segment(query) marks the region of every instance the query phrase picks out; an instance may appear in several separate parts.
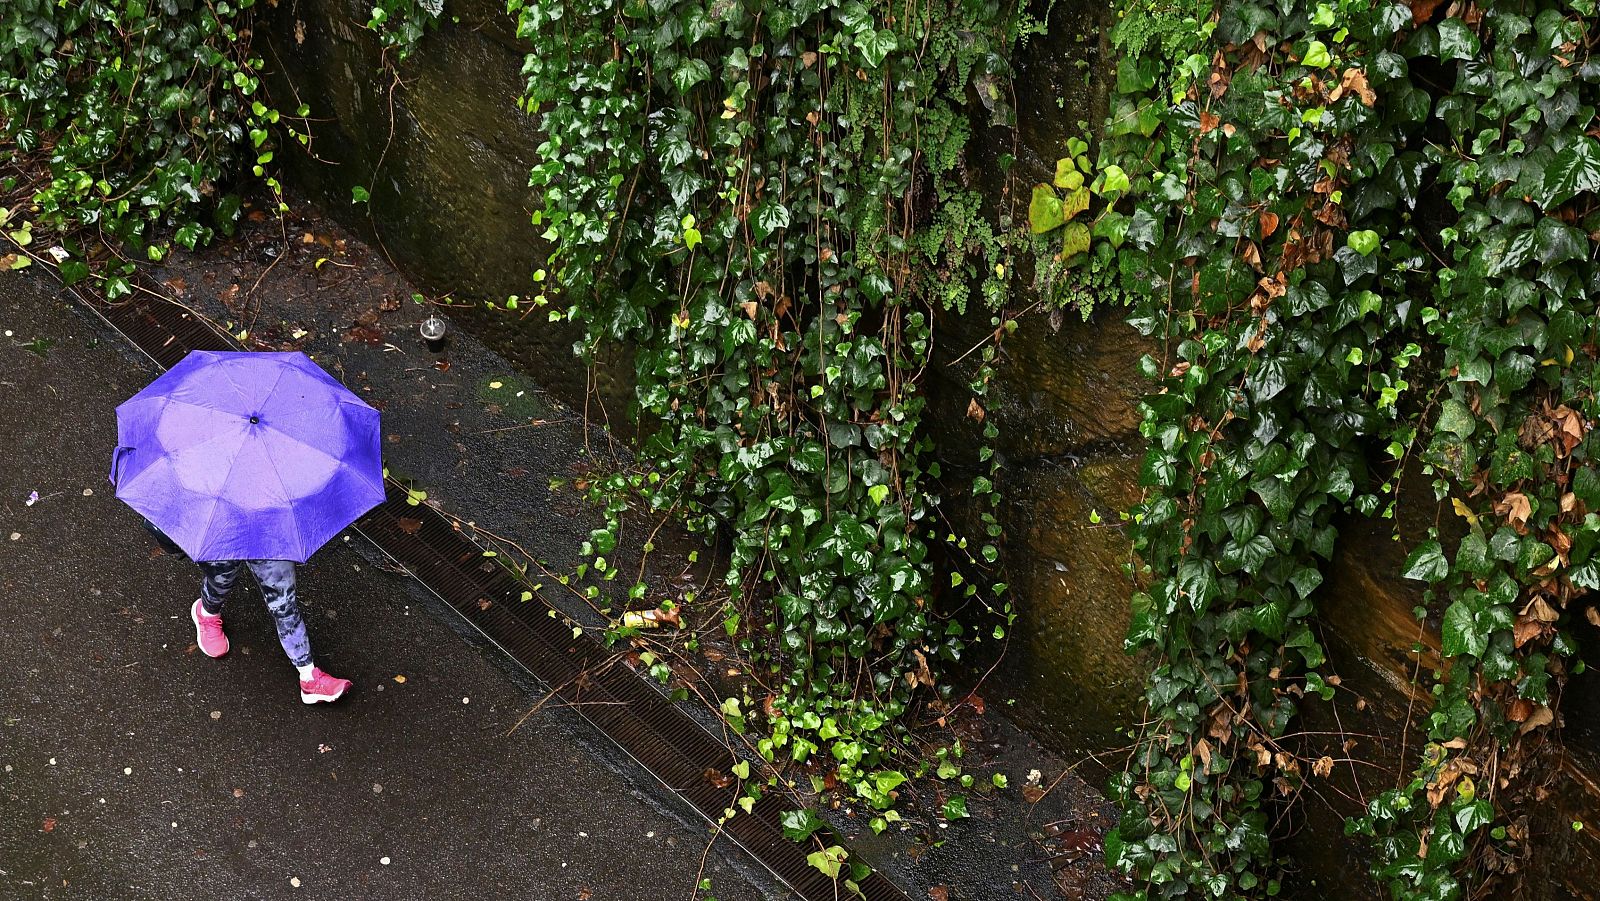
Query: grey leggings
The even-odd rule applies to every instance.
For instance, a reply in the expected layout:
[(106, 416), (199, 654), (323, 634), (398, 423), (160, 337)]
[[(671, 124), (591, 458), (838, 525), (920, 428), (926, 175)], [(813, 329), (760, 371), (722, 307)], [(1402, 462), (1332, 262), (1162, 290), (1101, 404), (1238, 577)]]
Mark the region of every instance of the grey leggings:
[(312, 660), (308, 634), (296, 599), (295, 584), (295, 563), (283, 560), (252, 560), (248, 561), (215, 561), (198, 563), (204, 574), (200, 604), (208, 614), (218, 615), (222, 612), (224, 599), (233, 586), (242, 567), (248, 566), (258, 581), (284, 651), (296, 667), (310, 665)]

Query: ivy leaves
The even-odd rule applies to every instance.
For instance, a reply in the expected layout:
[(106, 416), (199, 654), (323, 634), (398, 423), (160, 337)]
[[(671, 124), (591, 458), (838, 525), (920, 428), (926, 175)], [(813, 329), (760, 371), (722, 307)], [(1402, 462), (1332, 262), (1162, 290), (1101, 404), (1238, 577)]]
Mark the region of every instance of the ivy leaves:
[[(898, 752), (899, 718), (936, 683), (939, 666), (963, 653), (965, 628), (940, 618), (930, 543), (948, 536), (953, 556), (976, 575), (996, 562), (999, 526), (985, 508), (981, 543), (930, 529), (938, 499), (929, 491), (920, 381), (932, 358), (929, 305), (964, 306), (969, 271), (994, 269), (947, 225), (959, 213), (966, 233), (994, 232), (954, 176), (969, 129), (960, 126), (971, 71), (999, 67), (992, 43), (1007, 32), (1000, 8), (938, 0), (908, 9), (859, 0), (837, 4), (705, 4), (696, 0), (513, 0), (521, 34), (534, 38), (561, 24), (562, 46), (529, 54), (525, 102), (547, 138), (531, 180), (545, 191), (537, 219), (554, 243), (547, 268), (569, 306), (565, 312), (584, 329), (583, 353), (617, 341), (632, 350), (644, 462), (672, 476), (654, 503), (685, 515), (691, 528), (727, 537), (726, 583), (734, 596), (726, 628), (775, 694), (757, 717), (766, 734), (757, 745), (768, 761), (829, 762), (845, 790), (881, 810), (893, 804), (884, 764)], [(1001, 591), (950, 577), (948, 593), (988, 601)], [(979, 475), (972, 492), (992, 504), (993, 482)]]
[[(161, 260), (176, 245), (192, 249), (219, 232), (230, 234), (241, 212), (240, 198), (227, 189), (248, 169), (276, 196), (281, 187), (268, 170), (274, 159), (273, 135), (285, 132), (302, 143), (310, 139), (262, 99), (261, 60), (249, 53), (250, 4), (122, 4), (96, 0), (66, 4), (37, 0), (16, 0), (0, 7), (0, 132), (25, 154), (38, 154), (48, 174), (29, 197), (42, 225), (56, 232), (72, 257), (57, 260), (66, 279), (95, 279), (111, 299), (130, 293), (135, 260)], [(77, 239), (90, 233), (117, 246), (110, 259), (90, 264)]]
[[(1125, 808), (1109, 856), (1140, 879), (1142, 896), (1254, 897), (1271, 877), (1266, 845), (1218, 844), (1211, 837), (1270, 820), (1272, 792), (1290, 793), (1305, 774), (1258, 736), (1280, 734), (1301, 696), (1334, 694), (1311, 623), (1321, 562), (1333, 555), (1333, 510), (1392, 514), (1394, 476), (1368, 476), (1375, 449), (1422, 471), (1468, 524), (1461, 539), (1430, 535), (1409, 554), (1401, 573), (1428, 586), (1423, 614), (1441, 627), (1442, 652), (1453, 660), (1428, 723), (1433, 743), (1411, 785), (1383, 794), (1348, 827), (1375, 840), (1377, 876), (1401, 899), (1453, 897), (1471, 854), (1499, 854), (1493, 842), (1469, 842), (1497, 813), (1462, 787), (1461, 777), (1486, 767), (1494, 742), (1550, 723), (1549, 685), (1564, 674), (1562, 626), (1573, 599), (1600, 583), (1594, 441), (1583, 417), (1600, 414), (1595, 398), (1595, 235), (1600, 234), (1600, 76), (1587, 54), (1592, 3), (1478, 4), (1470, 14), (1399, 4), (1231, 3), (1188, 44), (1174, 39), (1123, 59), (1097, 171), (1125, 176), (1127, 196), (1106, 198), (1111, 212), (1128, 224), (1116, 269), (1136, 305), (1132, 321), (1164, 347), (1145, 364), (1156, 390), (1145, 402), (1145, 500), (1132, 511), (1132, 534), (1151, 584), (1136, 598), (1127, 646), (1157, 655), (1148, 695), (1158, 725), (1137, 749), (1133, 771), (1112, 786)], [(1210, 783), (1192, 778), (1187, 762), (1200, 749), (1254, 762)], [(1148, 49), (1149, 12), (1129, 4), (1113, 42)], [(1034, 227), (1063, 228), (1058, 194), (1035, 190)], [(1459, 138), (1444, 147), (1430, 133), (1435, 120)]]
[(1570, 146), (1558, 153), (1544, 174), (1539, 202), (1546, 208), (1558, 206), (1572, 199), (1581, 193), (1600, 193), (1600, 141), (1587, 135), (1578, 135)]

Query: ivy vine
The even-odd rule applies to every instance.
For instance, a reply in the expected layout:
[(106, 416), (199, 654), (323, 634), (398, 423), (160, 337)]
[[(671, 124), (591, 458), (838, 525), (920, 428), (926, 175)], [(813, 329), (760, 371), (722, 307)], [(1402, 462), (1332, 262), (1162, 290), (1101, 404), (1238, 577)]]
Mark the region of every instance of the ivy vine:
[(59, 238), (50, 260), (69, 284), (92, 276), (112, 301), (131, 292), (137, 262), (162, 259), (175, 245), (191, 249), (235, 228), (243, 203), (235, 189), (240, 169), (249, 168), (281, 205), (281, 186), (269, 172), (281, 133), (305, 143), (309, 136), (265, 100), (259, 76), (262, 61), (249, 51), (255, 0), (203, 3), (196, 0), (54, 2), (50, 0), (13, 0), (0, 8), (0, 138), (7, 144), (1, 152), (16, 168), (5, 193), (25, 199), (30, 217), (24, 223), (22, 209), (9, 210), (17, 266), (35, 259), (28, 249), (35, 226)]
[(1459, 3), (1288, 2), (1223, 3), (1183, 39), (1149, 40), (1148, 4), (1128, 4), (1120, 27), (1141, 35), (1119, 62), (1117, 97), (1095, 169), (1098, 188), (1127, 179), (1127, 197), (1100, 190), (1084, 228), (1134, 304), (1133, 322), (1162, 347), (1143, 364), (1156, 389), (1144, 402), (1144, 496), (1129, 521), (1148, 587), (1136, 595), (1128, 645), (1156, 660), (1146, 695), (1153, 723), (1113, 790), (1125, 814), (1106, 842), (1108, 859), (1138, 879), (1137, 898), (1275, 896), (1282, 872), (1270, 840), (1277, 816), (1307, 779), (1327, 775), (1325, 762), (1302, 761), (1285, 737), (1300, 702), (1336, 693), (1314, 625), (1318, 592), (1344, 516), (1394, 516), (1400, 474), (1414, 468), (1459, 517), (1415, 546), (1401, 575), (1429, 584), (1420, 616), (1441, 629), (1444, 658), (1416, 775), (1376, 798), (1347, 828), (1373, 841), (1374, 874), (1397, 899), (1453, 899), (1486, 890), (1529, 850), (1523, 794), (1566, 676), (1581, 665), (1566, 625), (1600, 584), (1600, 519), (1596, 300), (1600, 295), (1600, 73), (1592, 0)]
[[(772, 696), (751, 710), (732, 697), (725, 713), (762, 720), (758, 751), (770, 761), (827, 762), (850, 792), (880, 811), (894, 805), (908, 711), (920, 692), (946, 692), (937, 675), (973, 635), (938, 600), (976, 598), (1002, 616), (987, 634), (1005, 634), (1004, 584), (978, 591), (978, 577), (998, 561), (992, 470), (972, 481), (986, 534), (970, 545), (941, 520), (932, 486), (939, 473), (920, 425), (936, 309), (964, 310), (971, 296), (991, 312), (1004, 300), (1008, 239), (984, 217), (963, 167), (969, 89), (997, 91), (1008, 75), (1006, 53), (1022, 25), (1012, 10), (982, 0), (924, 0), (917, 2), (708, 3), (703, 0), (514, 0), (521, 36), (539, 45), (527, 58), (525, 104), (546, 137), (531, 177), (545, 201), (533, 220), (553, 249), (547, 267), (533, 274), (542, 292), (525, 301), (583, 326), (583, 355), (610, 343), (632, 349), (651, 504), (682, 514), (693, 529), (730, 536), (728, 632), (754, 661)], [(597, 536), (593, 571), (610, 577), (613, 528)], [(990, 344), (973, 390), (976, 419), (995, 350)], [(935, 543), (956, 561), (936, 586)]]

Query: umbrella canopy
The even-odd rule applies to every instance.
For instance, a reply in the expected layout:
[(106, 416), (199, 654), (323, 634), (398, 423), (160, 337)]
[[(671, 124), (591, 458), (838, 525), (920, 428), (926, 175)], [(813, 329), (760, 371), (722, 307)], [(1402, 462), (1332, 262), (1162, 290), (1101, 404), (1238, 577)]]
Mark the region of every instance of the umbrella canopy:
[(379, 413), (301, 353), (193, 352), (117, 409), (118, 439), (110, 476), (116, 495), (165, 533), (194, 560), (278, 559), (303, 562), (319, 547), (384, 498)]

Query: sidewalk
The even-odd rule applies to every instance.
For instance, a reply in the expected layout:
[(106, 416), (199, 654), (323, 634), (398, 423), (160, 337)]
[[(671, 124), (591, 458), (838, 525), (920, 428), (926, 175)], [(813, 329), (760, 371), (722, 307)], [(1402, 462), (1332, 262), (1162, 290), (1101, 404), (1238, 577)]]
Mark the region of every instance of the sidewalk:
[[(196, 653), (185, 611), (197, 588), (193, 566), (150, 554), (151, 543), (105, 481), (105, 466), (115, 435), (112, 408), (155, 375), (148, 363), (61, 297), (47, 276), (0, 272), (0, 445), (7, 453), (0, 483), (0, 897), (123, 899), (425, 898), (638, 899), (688, 898), (709, 832), (569, 711), (549, 706), (513, 731), (539, 691), (484, 652), (410, 578), (383, 571), (351, 543), (337, 542), (302, 570), (302, 596), (319, 664), (356, 681), (356, 693), (334, 707), (304, 708), (253, 585), (241, 583), (229, 605), (233, 653), (215, 662)], [(788, 897), (738, 850), (718, 847), (705, 856), (705, 871), (721, 900)]]

